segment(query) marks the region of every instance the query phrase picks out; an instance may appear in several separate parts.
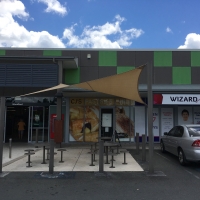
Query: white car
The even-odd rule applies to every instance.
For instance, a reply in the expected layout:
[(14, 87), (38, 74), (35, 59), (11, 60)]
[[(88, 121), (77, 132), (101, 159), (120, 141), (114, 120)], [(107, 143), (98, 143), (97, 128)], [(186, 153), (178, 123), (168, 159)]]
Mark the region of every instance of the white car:
[(178, 125), (172, 128), (169, 132), (165, 132), (163, 137), (162, 135), (160, 142), (161, 151), (164, 152), (166, 151), (178, 156), (180, 164), (184, 165), (189, 161), (200, 162), (200, 125), (197, 125), (192, 124), (188, 125)]

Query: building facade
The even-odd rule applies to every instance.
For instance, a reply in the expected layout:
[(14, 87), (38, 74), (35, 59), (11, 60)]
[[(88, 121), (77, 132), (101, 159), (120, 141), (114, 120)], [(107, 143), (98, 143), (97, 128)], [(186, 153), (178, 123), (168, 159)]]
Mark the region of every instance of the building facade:
[[(63, 126), (61, 138), (62, 142), (90, 142), (96, 141), (98, 136), (111, 136), (115, 130), (122, 135), (121, 141), (133, 142), (137, 131), (140, 135), (145, 134), (148, 141), (147, 120), (147, 105), (142, 104), (126, 99), (118, 97), (71, 87), (23, 97), (18, 96), (58, 85), (60, 83), (70, 85), (93, 80), (129, 71), (145, 64), (152, 65), (152, 87), (154, 99), (153, 112), (153, 129), (154, 141), (158, 143), (163, 133), (169, 131), (174, 125), (186, 123), (200, 123), (200, 98), (199, 91), (200, 81), (199, 77), (200, 71), (200, 51), (196, 50), (150, 50), (96, 49), (21, 49), (5, 48), (0, 50), (0, 96), (6, 97), (5, 110), (4, 143), (10, 138), (14, 138), (18, 142), (17, 123), (22, 118), (26, 123), (23, 142), (33, 142), (37, 139), (40, 141), (46, 141), (55, 136), (56, 119), (63, 121)], [(145, 67), (140, 75), (138, 88), (141, 96), (146, 104), (148, 104), (147, 89), (147, 67)]]

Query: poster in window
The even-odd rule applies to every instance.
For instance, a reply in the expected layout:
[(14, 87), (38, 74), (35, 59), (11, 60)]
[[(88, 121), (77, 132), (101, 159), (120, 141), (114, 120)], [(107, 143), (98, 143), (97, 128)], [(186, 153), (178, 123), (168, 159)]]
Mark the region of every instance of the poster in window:
[(103, 113), (102, 116), (102, 127), (112, 127), (112, 114), (108, 113)]
[(184, 124), (193, 124), (192, 109), (192, 107), (188, 107), (182, 106), (180, 107), (178, 107), (178, 123), (179, 125)]
[(194, 124), (200, 124), (200, 107), (194, 107)]
[(169, 132), (173, 127), (174, 126), (173, 121), (173, 109), (171, 108), (161, 108), (161, 126), (162, 128), (161, 135), (164, 135), (164, 132)]

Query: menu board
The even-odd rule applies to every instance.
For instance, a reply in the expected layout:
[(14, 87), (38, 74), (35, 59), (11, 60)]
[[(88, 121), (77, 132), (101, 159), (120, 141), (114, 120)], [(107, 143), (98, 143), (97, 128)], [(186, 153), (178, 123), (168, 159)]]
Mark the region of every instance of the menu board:
[(112, 114), (107, 113), (103, 113), (102, 116), (102, 127), (112, 127), (112, 122), (111, 124), (112, 120)]

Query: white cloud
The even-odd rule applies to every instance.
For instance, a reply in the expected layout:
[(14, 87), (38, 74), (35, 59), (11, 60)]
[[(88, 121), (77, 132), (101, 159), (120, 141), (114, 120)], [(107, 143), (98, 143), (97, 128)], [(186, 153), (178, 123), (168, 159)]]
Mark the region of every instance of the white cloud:
[[(27, 19), (29, 16), (29, 14), (25, 11), (25, 7), (23, 3), (21, 1), (15, 0), (0, 0), (0, 6), (1, 10), (0, 13), (0, 17), (5, 16), (14, 15), (12, 16), (17, 16), (17, 17), (22, 19), (27, 20)], [(3, 22), (2, 20), (1, 23)]]
[[(60, 37), (52, 35), (46, 31), (41, 31), (27, 30), (24, 26), (20, 25), (20, 20), (16, 21), (14, 17), (20, 18), (22, 20), (33, 20), (29, 14), (26, 10), (24, 4), (19, 0), (0, 0), (0, 6), (1, 10), (0, 15), (0, 47), (16, 47), (39, 48), (63, 48), (67, 47), (82, 48), (121, 48), (130, 46), (132, 44), (132, 40), (137, 38), (141, 36), (144, 32), (140, 29), (133, 28), (125, 30), (122, 30), (121, 25), (125, 19), (117, 15), (113, 22), (108, 22), (102, 25), (96, 26), (86, 26), (83, 30), (81, 35), (75, 35), (75, 28), (79, 25), (75, 24), (71, 28), (66, 28), (63, 33), (63, 38), (58, 38)], [(66, 40), (66, 45), (62, 42)]]
[(25, 8), (22, 2), (17, 0), (1, 0), (0, 3), (1, 12), (0, 13), (0, 47), (35, 47), (40, 48), (38, 47), (54, 48), (63, 47), (64, 49), (65, 45), (61, 42), (63, 41), (57, 37), (50, 34), (46, 31), (39, 32), (29, 31), (23, 26), (19, 25), (13, 18), (13, 16), (16, 16), (22, 19), (28, 20), (29, 15), (25, 10)]
[(65, 6), (64, 8), (63, 4), (62, 6), (59, 1), (55, 0), (38, 0), (36, 1), (41, 2), (45, 4), (46, 6), (47, 4), (47, 9), (46, 7), (45, 12), (53, 12), (63, 15), (67, 14), (67, 10)]
[(173, 33), (171, 29), (168, 27), (166, 29), (167, 34), (168, 33)]
[(194, 33), (190, 33), (186, 36), (184, 45), (179, 46), (178, 49), (200, 49), (200, 34)]
[[(134, 28), (127, 30), (123, 30), (121, 29), (121, 25), (125, 18), (123, 18), (118, 15), (117, 15), (114, 22), (110, 23), (108, 22), (101, 26), (97, 26), (89, 27), (91, 26), (86, 26), (80, 36), (78, 36), (74, 34), (75, 30), (75, 25), (69, 28), (64, 29), (63, 38), (68, 40), (66, 45), (67, 47), (90, 48), (119, 48), (131, 46), (132, 42), (131, 40), (140, 37), (144, 32), (143, 30)], [(115, 39), (112, 40), (107, 38), (113, 36), (115, 36)]]

